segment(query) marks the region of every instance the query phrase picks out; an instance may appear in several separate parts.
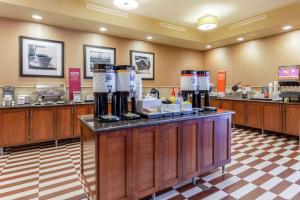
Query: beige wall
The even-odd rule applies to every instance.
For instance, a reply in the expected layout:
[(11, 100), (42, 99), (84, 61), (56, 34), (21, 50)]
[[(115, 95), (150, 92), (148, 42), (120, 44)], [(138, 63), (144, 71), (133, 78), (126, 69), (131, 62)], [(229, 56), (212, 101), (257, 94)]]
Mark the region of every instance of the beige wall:
[[(67, 67), (76, 67), (83, 68), (83, 48), (83, 44), (97, 45), (102, 46), (113, 47), (117, 49), (117, 64), (129, 64), (129, 50), (151, 51), (155, 53), (155, 81), (143, 81), (145, 86), (179, 86), (180, 69), (199, 69), (203, 64), (203, 53), (199, 51), (186, 49), (163, 45), (115, 37), (92, 33), (83, 32), (39, 24), (0, 18), (0, 86), (6, 85), (25, 86), (32, 86), (38, 83), (63, 83), (67, 85), (68, 79)], [(18, 39), (20, 35), (47, 39), (65, 41), (65, 79), (47, 78), (27, 78), (19, 77), (19, 46)], [(91, 80), (84, 80), (82, 86), (91, 86)], [(83, 77), (83, 69), (81, 71)]]
[(271, 81), (277, 80), (277, 72), (278, 66), (287, 65), (300, 64), (300, 30), (291, 32), (263, 39), (246, 42), (236, 45), (220, 48), (210, 50), (205, 52), (204, 57), (204, 64), (212, 73), (212, 79), (213, 83), (216, 83), (216, 75), (218, 69), (227, 69), (227, 87), (240, 81), (244, 84), (248, 84), (254, 86), (261, 86), (266, 85)]

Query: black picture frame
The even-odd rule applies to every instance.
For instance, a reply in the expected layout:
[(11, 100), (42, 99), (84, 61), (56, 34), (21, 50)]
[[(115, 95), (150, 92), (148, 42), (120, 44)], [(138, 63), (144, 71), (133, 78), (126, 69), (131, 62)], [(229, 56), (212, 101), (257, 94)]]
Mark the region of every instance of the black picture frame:
[[(62, 41), (52, 40), (39, 38), (23, 36), (19, 36), (19, 73), (20, 77), (37, 77), (56, 78), (64, 78), (64, 42)], [(37, 74), (28, 74), (24, 73), (24, 63), (23, 46), (24, 48), (23, 41), (25, 40), (30, 40), (46, 42), (53, 43), (57, 43), (61, 45), (61, 64), (60, 62), (61, 74), (59, 75), (55, 75)]]
[(88, 68), (87, 63), (87, 48), (94, 48), (108, 50), (112, 50), (114, 52), (114, 56), (113, 63), (109, 63), (115, 65), (116, 63), (116, 48), (110, 47), (99, 46), (93, 45), (84, 44), (83, 47), (83, 52), (84, 60), (83, 58), (84, 66), (83, 64), (84, 68), (84, 79), (90, 79), (94, 78), (92, 76), (88, 76), (87, 72)]
[[(134, 65), (136, 67), (133, 62), (133, 57), (134, 53), (144, 54), (147, 55), (151, 55), (153, 57), (152, 64), (153, 62), (152, 71), (152, 76), (150, 77), (143, 77), (143, 73), (141, 76), (142, 76), (142, 80), (155, 80), (155, 53), (151, 52), (141, 51), (134, 50), (130, 50), (130, 65)], [(136, 70), (137, 72), (137, 69)]]

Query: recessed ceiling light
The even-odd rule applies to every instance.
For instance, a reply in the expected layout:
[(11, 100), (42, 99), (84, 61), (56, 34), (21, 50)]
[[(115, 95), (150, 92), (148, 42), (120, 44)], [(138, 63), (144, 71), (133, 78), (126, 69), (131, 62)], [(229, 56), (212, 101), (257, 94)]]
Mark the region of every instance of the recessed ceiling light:
[(210, 45), (206, 45), (206, 48), (209, 49), (213, 46)]
[(106, 32), (108, 29), (105, 27), (101, 27), (98, 29), (102, 32)]
[(237, 37), (237, 41), (244, 41), (244, 38), (243, 37), (239, 37), (238, 39)]
[(147, 36), (146, 39), (148, 40), (152, 40), (154, 38), (151, 36)]
[(198, 19), (197, 25), (199, 30), (205, 30), (203, 31), (215, 29), (218, 25), (218, 18), (216, 16), (208, 15), (209, 16), (205, 16)]
[(291, 25), (289, 25), (282, 27), (282, 30), (289, 30), (293, 28)]
[(119, 8), (121, 9), (128, 10), (132, 10), (137, 8), (139, 4), (138, 3), (136, 0), (114, 0), (114, 5)]
[(42, 20), (44, 18), (42, 16), (38, 15), (32, 15), (32, 18), (36, 20)]

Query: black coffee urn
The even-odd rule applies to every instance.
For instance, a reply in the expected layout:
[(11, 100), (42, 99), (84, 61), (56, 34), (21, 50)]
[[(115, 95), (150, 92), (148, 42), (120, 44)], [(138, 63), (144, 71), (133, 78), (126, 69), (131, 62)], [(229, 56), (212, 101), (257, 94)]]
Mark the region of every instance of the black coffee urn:
[[(118, 65), (120, 66), (116, 66), (117, 75), (116, 88), (117, 109), (116, 114), (122, 118), (127, 119), (136, 119), (140, 117), (140, 115), (136, 114), (136, 100), (135, 96), (136, 88), (136, 81), (135, 77), (136, 75), (134, 66), (130, 65)], [(129, 111), (128, 104), (129, 102), (129, 98), (131, 101), (131, 111)]]
[(192, 104), (193, 108), (200, 108), (198, 97), (199, 98), (198, 92), (199, 94), (199, 89), (197, 75), (197, 71), (193, 70), (184, 70), (182, 71), (181, 72), (181, 88), (182, 96), (184, 101), (189, 101), (190, 94), (192, 97)]
[[(199, 107), (204, 108), (204, 110), (209, 111), (214, 111), (217, 109), (214, 107), (210, 107), (210, 98), (209, 94), (210, 90), (210, 72), (206, 70), (200, 70), (202, 71), (197, 71), (198, 82), (199, 90), (198, 99), (198, 103)], [(204, 97), (204, 106), (202, 106), (202, 102), (201, 102)]]
[[(115, 67), (114, 65), (106, 64), (94, 64), (93, 77), (93, 88), (95, 107), (94, 113), (97, 120), (110, 122), (111, 121), (117, 121), (120, 119), (115, 115), (117, 114), (116, 105), (116, 74)], [(109, 113), (109, 101), (111, 101), (111, 109), (112, 113)]]

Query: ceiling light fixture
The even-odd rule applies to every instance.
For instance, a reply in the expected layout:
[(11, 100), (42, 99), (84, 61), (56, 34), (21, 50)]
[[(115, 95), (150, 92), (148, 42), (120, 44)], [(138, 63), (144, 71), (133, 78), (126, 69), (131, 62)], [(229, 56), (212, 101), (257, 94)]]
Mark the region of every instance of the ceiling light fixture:
[(105, 27), (101, 27), (98, 29), (102, 32), (106, 32), (108, 29)]
[(289, 30), (293, 28), (291, 25), (287, 25), (283, 27), (282, 26), (282, 30)]
[(244, 41), (244, 38), (243, 37), (239, 37), (238, 39), (237, 37), (237, 41)]
[(44, 18), (42, 16), (38, 15), (32, 15), (32, 18), (36, 20), (42, 20)]
[(151, 36), (147, 36), (146, 39), (148, 40), (152, 40), (154, 38)]
[(213, 46), (210, 45), (206, 45), (206, 48), (209, 49)]
[(131, 10), (136, 9), (139, 5), (137, 1), (135, 0), (114, 0), (114, 5), (119, 8), (125, 10)]
[(202, 31), (211, 30), (217, 28), (218, 24), (218, 18), (216, 16), (208, 15), (209, 16), (205, 16), (198, 19), (197, 25), (199, 30), (204, 30)]

